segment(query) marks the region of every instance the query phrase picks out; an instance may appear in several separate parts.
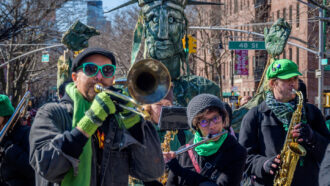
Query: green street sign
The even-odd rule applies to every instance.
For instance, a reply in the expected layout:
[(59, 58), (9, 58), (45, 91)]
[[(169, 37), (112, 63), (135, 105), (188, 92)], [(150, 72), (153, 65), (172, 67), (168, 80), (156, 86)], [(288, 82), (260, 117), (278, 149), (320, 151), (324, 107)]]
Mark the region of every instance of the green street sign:
[(324, 65), (324, 71), (330, 71), (330, 65), (326, 65), (325, 67)]
[(42, 60), (40, 61), (45, 62), (49, 62), (49, 54), (42, 54)]
[(229, 41), (229, 50), (265, 50), (265, 42), (263, 41)]

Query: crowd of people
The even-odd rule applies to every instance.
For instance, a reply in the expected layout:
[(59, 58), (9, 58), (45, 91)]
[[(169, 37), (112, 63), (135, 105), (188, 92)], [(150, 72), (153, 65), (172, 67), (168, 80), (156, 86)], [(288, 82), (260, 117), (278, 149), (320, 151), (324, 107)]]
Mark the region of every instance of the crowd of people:
[[(267, 70), (266, 96), (262, 103), (248, 111), (242, 121), (239, 135), (235, 134), (230, 125), (232, 118), (231, 107), (216, 96), (209, 94), (200, 94), (190, 100), (187, 109), (187, 120), (190, 130), (179, 130), (171, 142), (169, 152), (162, 152), (161, 146), (166, 132), (159, 129), (159, 124), (162, 106), (173, 106), (173, 92), (171, 88), (165, 98), (144, 108), (151, 116), (149, 120), (118, 106), (117, 100), (115, 100), (105, 92), (96, 93), (94, 89), (95, 84), (101, 84), (105, 87), (112, 87), (117, 63), (115, 57), (110, 51), (98, 48), (87, 48), (74, 59), (72, 65), (72, 80), (61, 87), (61, 98), (59, 102), (48, 103), (39, 108), (31, 126), (18, 122), (5, 136), (0, 143), (1, 148), (0, 185), (36, 185), (40, 186), (63, 185), (93, 185), (129, 185), (129, 177), (141, 180), (139, 184), (150, 185), (162, 185), (158, 179), (167, 171), (166, 185), (198, 185), (202, 186), (223, 185), (233, 186), (237, 185), (273, 185), (275, 175), (282, 169), (283, 161), (281, 154), (287, 133), (306, 150), (306, 155), (300, 158), (296, 167), (291, 185), (330, 185), (330, 145), (330, 134), (321, 111), (312, 104), (305, 101), (301, 103), (296, 93), (299, 89), (299, 80), (300, 73), (296, 64), (288, 59), (274, 61)], [(15, 111), (7, 95), (0, 95), (0, 127), (3, 128)], [(290, 129), (291, 118), (296, 116), (298, 104), (302, 105), (299, 121)], [(197, 143), (202, 143), (194, 148), (187, 148)], [(124, 89), (115, 89), (121, 93), (126, 94)], [(178, 154), (177, 151), (186, 148), (184, 153)], [(120, 103), (130, 106), (129, 102), (124, 101)], [(245, 104), (245, 97), (240, 103)], [(202, 141), (217, 136), (206, 142)]]

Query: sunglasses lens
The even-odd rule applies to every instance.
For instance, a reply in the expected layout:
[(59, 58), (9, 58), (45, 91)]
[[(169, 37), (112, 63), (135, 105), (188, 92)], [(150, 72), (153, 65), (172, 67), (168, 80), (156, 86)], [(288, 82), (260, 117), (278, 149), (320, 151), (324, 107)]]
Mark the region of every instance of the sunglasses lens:
[(200, 124), (202, 127), (206, 127), (208, 125), (208, 121), (206, 120), (202, 120), (201, 119)]
[(107, 77), (112, 77), (114, 75), (115, 71), (114, 67), (110, 65), (105, 65), (104, 67), (103, 65), (102, 71), (104, 76)]
[(97, 73), (98, 69), (98, 66), (94, 64), (90, 63), (86, 64), (84, 66), (84, 73), (88, 76), (93, 76)]
[(211, 120), (215, 123), (217, 123), (219, 118), (218, 116), (215, 117)]

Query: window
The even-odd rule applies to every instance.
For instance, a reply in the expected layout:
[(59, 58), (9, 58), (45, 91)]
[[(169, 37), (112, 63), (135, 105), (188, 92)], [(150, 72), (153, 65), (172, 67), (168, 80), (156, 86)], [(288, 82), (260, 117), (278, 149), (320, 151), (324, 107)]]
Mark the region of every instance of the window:
[(289, 20), (292, 21), (292, 5), (290, 5), (289, 10)]
[(272, 12), (271, 21), (275, 21), (274, 12)]
[(299, 49), (300, 48), (296, 47), (296, 62), (299, 68)]
[(286, 8), (283, 8), (283, 19), (286, 20)]
[(280, 17), (280, 10), (277, 10), (277, 19), (281, 18)]
[(297, 28), (301, 25), (299, 23), (300, 21), (300, 8), (299, 10), (300, 6), (299, 8), (299, 3), (297, 3), (296, 8), (296, 26)]
[(286, 50), (284, 48), (283, 53), (283, 59), (286, 59)]
[(292, 60), (292, 48), (289, 48), (289, 59)]
[(229, 0), (230, 8), (230, 16), (232, 13), (232, 0)]
[(234, 13), (237, 13), (238, 12), (238, 8), (239, 4), (238, 6), (238, 0), (234, 0)]

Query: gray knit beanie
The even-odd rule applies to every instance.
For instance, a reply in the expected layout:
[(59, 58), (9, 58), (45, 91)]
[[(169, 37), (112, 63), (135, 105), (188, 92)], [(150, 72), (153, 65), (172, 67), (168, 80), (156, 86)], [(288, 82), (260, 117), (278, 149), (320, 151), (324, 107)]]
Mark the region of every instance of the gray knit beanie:
[(219, 110), (225, 109), (223, 102), (217, 97), (213, 95), (209, 94), (201, 94), (196, 96), (188, 103), (187, 110), (188, 123), (191, 128), (196, 129), (192, 126), (192, 122), (194, 118), (196, 115), (204, 110), (209, 107), (215, 107), (219, 108)]

